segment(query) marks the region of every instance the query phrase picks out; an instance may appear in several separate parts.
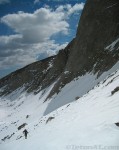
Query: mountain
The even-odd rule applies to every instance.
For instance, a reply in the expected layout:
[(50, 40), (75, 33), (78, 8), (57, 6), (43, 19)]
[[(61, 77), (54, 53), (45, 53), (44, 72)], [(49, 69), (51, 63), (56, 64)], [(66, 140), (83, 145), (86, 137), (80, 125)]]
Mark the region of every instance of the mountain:
[[(119, 8), (119, 2), (116, 0), (87, 0), (79, 22), (76, 37), (69, 43), (65, 49), (59, 51), (57, 55), (34, 63), (14, 72), (0, 80), (0, 134), (1, 142), (0, 149), (5, 150), (9, 149), (16, 150), (23, 149), (35, 150), (39, 149), (44, 150), (56, 150), (71, 149), (71, 146), (101, 146), (104, 148), (104, 146), (118, 146), (119, 128), (117, 127), (119, 120), (119, 104), (118, 100), (119, 94), (119, 88), (118, 84), (119, 78), (119, 14), (118, 16)], [(25, 141), (22, 132), (25, 127), (29, 130), (29, 136), (27, 141)]]
[(119, 8), (119, 4), (117, 0), (111, 0), (103, 1), (95, 0), (97, 1), (92, 0), (88, 0), (83, 11), (79, 24), (77, 31), (76, 38), (70, 42), (68, 46), (63, 50), (59, 51), (59, 55), (51, 57), (41, 61), (39, 61), (17, 71), (0, 80), (0, 88), (4, 88), (0, 94), (1, 95), (8, 94), (12, 92), (17, 89), (22, 87), (29, 92), (34, 92), (36, 93), (50, 85), (58, 79), (60, 79), (56, 83), (49, 96), (50, 97), (59, 92), (59, 89), (63, 87), (75, 78), (84, 75), (88, 72), (93, 72), (93, 74), (97, 74), (97, 79), (106, 71), (110, 69), (116, 64), (119, 59), (119, 20), (119, 14), (118, 16)]
[[(72, 80), (76, 77), (84, 75), (88, 72), (89, 72), (93, 71), (95, 75), (97, 72), (97, 77), (98, 77), (106, 71), (107, 71), (115, 65), (119, 59), (119, 14), (118, 16), (119, 9), (119, 5), (118, 0), (103, 0), (105, 1), (97, 0), (87, 0), (87, 2), (83, 11), (79, 24), (77, 31), (76, 37), (73, 44), (72, 48), (70, 49), (70, 53), (65, 69), (65, 71), (70, 72), (66, 74), (64, 72), (60, 78), (60, 81), (56, 84), (56, 88), (54, 91), (56, 92), (60, 86), (64, 85)], [(51, 95), (55, 94), (53, 92)]]
[[(71, 48), (67, 63), (66, 64), (64, 72), (61, 75), (58, 81), (50, 93), (48, 98), (54, 97), (47, 109), (45, 114), (46, 114), (65, 104), (74, 100), (76, 96), (80, 97), (86, 93), (93, 88), (96, 84), (102, 80), (107, 76), (114, 71), (119, 68), (119, 14), (118, 16), (119, 8), (119, 4), (117, 0), (111, 1), (113, 0), (107, 0), (103, 1), (99, 0), (87, 0), (87, 2), (85, 5), (79, 24), (77, 31), (76, 38), (75, 38)], [(60, 90), (58, 89), (62, 89), (62, 91), (65, 91), (65, 85), (66, 85), (76, 78), (80, 80), (77, 82), (79, 90), (77, 93), (75, 90), (75, 85), (70, 86), (70, 92), (66, 90), (65, 94), (69, 97), (68, 95), (70, 94), (70, 97), (71, 98), (65, 99), (64, 99), (61, 91), (57, 96), (56, 93)], [(71, 94), (70, 93), (75, 93), (76, 94)]]
[(69, 53), (69, 50), (72, 45), (73, 40), (64, 50), (60, 50), (58, 54), (58, 55), (50, 57), (40, 61), (38, 61), (27, 66), (14, 72), (9, 75), (5, 77), (0, 80), (0, 87), (2, 90), (0, 91), (0, 95), (7, 95), (11, 93), (17, 89), (22, 88), (29, 93), (30, 92), (38, 93), (40, 90), (44, 89), (48, 86), (52, 84), (52, 82), (56, 81), (62, 73), (63, 72), (66, 65)]
[[(44, 104), (43, 102), (49, 93), (53, 86), (46, 89), (45, 93), (41, 92), (36, 95), (26, 95), (23, 92), (20, 97), (13, 101), (12, 102), (6, 98), (1, 103), (0, 110), (3, 114), (0, 124), (0, 149), (3, 150), (38, 150), (55, 150), (78, 149), (113, 149), (111, 148), (118, 149), (119, 145), (119, 127), (116, 125), (119, 120), (119, 85), (119, 70), (114, 72), (104, 80), (101, 82), (81, 98), (78, 98), (72, 102), (65, 105), (45, 116), (43, 114), (48, 104), (47, 100)], [(23, 130), (26, 128), (28, 131), (28, 137), (26, 140), (23, 134)], [(75, 85), (76, 89), (75, 90), (79, 91), (78, 85), (73, 81)], [(72, 83), (71, 82), (67, 88), (69, 88)], [(5, 109), (5, 114), (3, 113)], [(21, 125), (23, 127), (20, 129)]]

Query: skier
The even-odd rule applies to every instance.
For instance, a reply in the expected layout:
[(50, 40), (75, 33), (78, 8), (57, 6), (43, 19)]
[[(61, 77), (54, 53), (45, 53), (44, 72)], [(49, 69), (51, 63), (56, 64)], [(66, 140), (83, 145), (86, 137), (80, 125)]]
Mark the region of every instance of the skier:
[(28, 130), (27, 132), (26, 128), (23, 132), (25, 137), (26, 140), (27, 138)]

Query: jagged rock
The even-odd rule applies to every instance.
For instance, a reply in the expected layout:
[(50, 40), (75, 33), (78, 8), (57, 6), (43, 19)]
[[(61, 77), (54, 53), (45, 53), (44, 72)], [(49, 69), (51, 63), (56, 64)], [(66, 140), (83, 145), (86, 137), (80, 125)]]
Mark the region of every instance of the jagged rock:
[(20, 130), (26, 126), (27, 124), (28, 123), (24, 123), (18, 127), (18, 130)]
[(80, 97), (78, 96), (74, 98), (76, 99), (74, 100), (78, 100)]
[(6, 140), (11, 138), (15, 133), (14, 132), (10, 135), (5, 136), (3, 139), (0, 139), (5, 142)]
[(114, 124), (119, 127), (119, 122), (117, 123)]
[(46, 124), (50, 121), (56, 117), (49, 117), (46, 122)]
[(110, 93), (113, 95), (117, 92), (119, 92), (119, 87), (117, 87)]
[(29, 115), (27, 115), (26, 118), (27, 120), (29, 117)]

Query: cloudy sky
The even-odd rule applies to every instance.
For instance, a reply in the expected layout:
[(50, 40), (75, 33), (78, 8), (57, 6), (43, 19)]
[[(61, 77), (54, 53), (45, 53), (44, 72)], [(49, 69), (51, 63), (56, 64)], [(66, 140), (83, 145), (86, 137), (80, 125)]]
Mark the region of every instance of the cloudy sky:
[(35, 61), (40, 60), (55, 54), (61, 49), (65, 47), (69, 41), (70, 41), (75, 37), (77, 25), (86, 0), (0, 0), (0, 78), (6, 75), (15, 70)]

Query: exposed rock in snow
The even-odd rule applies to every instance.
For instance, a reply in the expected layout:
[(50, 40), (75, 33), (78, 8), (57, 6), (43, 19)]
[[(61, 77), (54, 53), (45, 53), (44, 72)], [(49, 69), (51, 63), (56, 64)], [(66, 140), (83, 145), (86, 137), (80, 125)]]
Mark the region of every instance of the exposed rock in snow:
[[(119, 128), (115, 126), (115, 122), (118, 122), (119, 118), (119, 92), (117, 92), (113, 95), (111, 95), (111, 91), (112, 91), (118, 86), (119, 80), (119, 70), (117, 70), (96, 86), (90, 91), (82, 97), (75, 101), (75, 100), (71, 103), (67, 104), (51, 113), (46, 116), (43, 116), (43, 112), (44, 112), (49, 102), (43, 103), (45, 98), (48, 94), (53, 86), (49, 90), (48, 88), (44, 94), (40, 93), (34, 96), (32, 95), (27, 96), (23, 94), (22, 101), (24, 98), (24, 103), (15, 110), (13, 106), (9, 108), (8, 105), (12, 102), (8, 101), (4, 101), (3, 103), (0, 99), (1, 107), (8, 109), (12, 112), (11, 116), (7, 116), (1, 119), (0, 130), (0, 137), (1, 141), (0, 148), (2, 150), (10, 150), (8, 149), (17, 150), (27, 150), (25, 149), (32, 150), (39, 150), (37, 149), (46, 150), (65, 150), (70, 147), (70, 148), (75, 147), (85, 147), (96, 149), (100, 147), (103, 148), (119, 148)], [(28, 125), (26, 127), (29, 133), (28, 138), (26, 141), (22, 132), (22, 129), (18, 131), (17, 128), (22, 122), (27, 122)], [(25, 114), (30, 114), (30, 117), (26, 120)], [(47, 124), (46, 123), (52, 116), (53, 120)], [(15, 104), (19, 103), (19, 99), (17, 99)], [(65, 92), (64, 95), (65, 98)]]
[[(104, 49), (111, 51), (115, 50), (119, 50), (119, 38), (113, 42), (108, 46)], [(115, 46), (118, 44), (118, 47)], [(115, 47), (116, 47), (116, 48), (115, 49)]]

